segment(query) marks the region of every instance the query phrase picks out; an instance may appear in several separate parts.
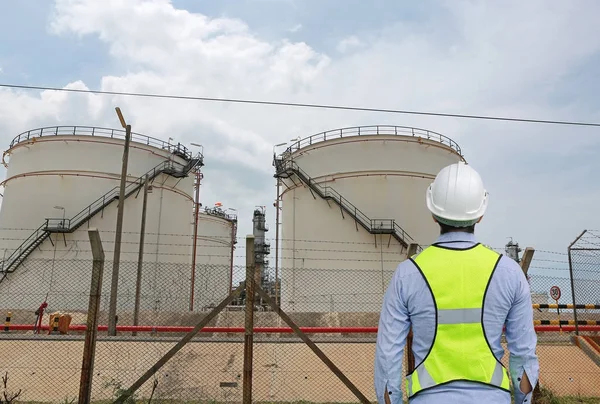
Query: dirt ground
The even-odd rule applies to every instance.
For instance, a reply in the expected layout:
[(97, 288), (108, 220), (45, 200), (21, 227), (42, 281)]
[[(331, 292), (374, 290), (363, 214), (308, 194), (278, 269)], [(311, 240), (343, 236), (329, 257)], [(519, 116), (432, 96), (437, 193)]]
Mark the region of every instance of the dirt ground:
[[(258, 401), (271, 401), (354, 402), (354, 397), (308, 347), (299, 343), (264, 343), (254, 345), (254, 365), (253, 396)], [(9, 390), (23, 389), (21, 400), (26, 401), (63, 402), (77, 396), (83, 345), (83, 341), (55, 341), (0, 340), (0, 372), (9, 371)], [(227, 342), (192, 342), (176, 355), (157, 375), (158, 382), (154, 397), (187, 400), (211, 399), (226, 402), (240, 401), (242, 393), (243, 344)], [(98, 341), (94, 377), (93, 400), (110, 399), (118, 387), (126, 387), (133, 382), (172, 346), (174, 342), (139, 342), (135, 341), (113, 342)], [(600, 396), (600, 369), (578, 347), (565, 345), (540, 345), (538, 349), (541, 368), (541, 384), (558, 395)], [(320, 343), (319, 345), (330, 358), (357, 386), (370, 399), (375, 399), (373, 384), (373, 362), (375, 345), (371, 343)], [(152, 387), (152, 378), (140, 391), (141, 396), (148, 397)]]

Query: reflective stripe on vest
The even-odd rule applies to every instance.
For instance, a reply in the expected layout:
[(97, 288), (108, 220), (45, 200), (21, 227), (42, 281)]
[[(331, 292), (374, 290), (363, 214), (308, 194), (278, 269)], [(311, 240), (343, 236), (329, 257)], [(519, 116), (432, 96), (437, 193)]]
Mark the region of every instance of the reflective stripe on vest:
[(493, 273), (501, 255), (479, 244), (478, 244), (468, 249), (453, 249), (431, 245), (412, 259), (425, 279), (434, 299), (437, 320), (435, 333), (432, 345), (425, 358), (406, 379), (407, 393), (410, 398), (426, 389), (454, 381), (468, 381), (481, 383), (496, 387), (510, 392), (510, 383), (508, 373), (504, 367), (494, 356), (484, 331), (482, 314), (485, 295)]

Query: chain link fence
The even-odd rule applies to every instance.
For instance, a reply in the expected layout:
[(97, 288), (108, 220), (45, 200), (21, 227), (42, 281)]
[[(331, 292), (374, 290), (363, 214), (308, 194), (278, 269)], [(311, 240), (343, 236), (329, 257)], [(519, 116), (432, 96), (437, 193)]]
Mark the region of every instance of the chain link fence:
[[(99, 326), (91, 396), (94, 403), (112, 402), (151, 368), (245, 279), (247, 269), (241, 265), (206, 264), (196, 265), (192, 295), (191, 265), (184, 262), (147, 262), (142, 265), (138, 315), (134, 316), (136, 305), (138, 262), (126, 261), (120, 263), (117, 309), (117, 336), (108, 336), (107, 329), (110, 295), (111, 259), (105, 262), (98, 320)], [(92, 268), (91, 259), (28, 259), (0, 284), (0, 312), (10, 320), (6, 331), (0, 332), (0, 375), (8, 374), (7, 391), (15, 394), (20, 391), (19, 402), (76, 403), (79, 389)], [(373, 374), (376, 333), (383, 294), (394, 269), (370, 263), (362, 270), (354, 268), (261, 268), (261, 286), (339, 369), (371, 402), (375, 402)], [(241, 403), (243, 394), (245, 305), (248, 296), (243, 292), (228, 304), (192, 339), (143, 384), (127, 402), (212, 403)], [(573, 308), (557, 309), (550, 304), (572, 305), (567, 253), (536, 252), (529, 273), (541, 369), (540, 382), (543, 392), (557, 396), (588, 397), (599, 402), (600, 369), (573, 340), (575, 333)], [(332, 403), (349, 403), (359, 401), (343, 382), (289, 327), (279, 314), (273, 310), (265, 299), (257, 298), (255, 302), (252, 380), (253, 401), (263, 403), (297, 402)], [(591, 325), (579, 328), (580, 335), (596, 337), (600, 334)], [(579, 320), (593, 320), (599, 311), (580, 311)], [(552, 300), (550, 290), (555, 285), (562, 290), (558, 301)], [(598, 292), (591, 289), (583, 303), (591, 303)], [(58, 313), (57, 323), (50, 317)], [(508, 351), (503, 362), (508, 366)], [(407, 369), (405, 353), (404, 374)]]
[(600, 320), (600, 311), (593, 306), (600, 305), (600, 232), (591, 230), (586, 230), (568, 247), (569, 259), (570, 275), (572, 287), (572, 299), (575, 306), (574, 311), (574, 316), (577, 321), (576, 326), (578, 330), (581, 322)]

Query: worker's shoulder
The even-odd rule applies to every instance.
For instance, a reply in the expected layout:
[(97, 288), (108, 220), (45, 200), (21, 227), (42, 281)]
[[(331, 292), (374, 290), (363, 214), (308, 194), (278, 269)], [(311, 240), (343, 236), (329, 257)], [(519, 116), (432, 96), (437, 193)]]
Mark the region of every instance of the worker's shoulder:
[(501, 256), (496, 267), (495, 274), (496, 278), (500, 277), (504, 278), (508, 280), (512, 283), (516, 285), (520, 282), (526, 280), (525, 276), (520, 265), (516, 261), (509, 257), (505, 255), (501, 255)]
[(410, 277), (416, 275), (421, 275), (418, 268), (413, 260), (417, 256), (415, 255), (404, 260), (399, 263), (395, 271), (395, 277), (400, 279)]

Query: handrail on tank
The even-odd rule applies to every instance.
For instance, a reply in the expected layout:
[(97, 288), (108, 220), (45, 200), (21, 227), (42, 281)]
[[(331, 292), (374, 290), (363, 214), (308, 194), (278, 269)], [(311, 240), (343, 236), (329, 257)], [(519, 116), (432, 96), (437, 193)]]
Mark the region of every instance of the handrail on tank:
[(397, 233), (407, 246), (415, 240), (397, 223), (395, 219), (371, 219), (364, 213), (346, 198), (333, 188), (327, 185), (323, 185), (315, 181), (305, 172), (299, 166), (295, 160), (289, 160), (279, 159), (275, 156), (273, 165), (275, 165), (277, 174), (289, 169), (294, 171), (305, 178), (305, 182), (312, 188), (316, 188), (318, 193), (320, 192), (322, 197), (326, 197), (334, 199), (338, 204), (351, 214), (371, 232), (387, 232), (391, 231)]
[(227, 213), (223, 210), (217, 207), (211, 208), (206, 207), (205, 210), (204, 208), (206, 214), (213, 216), (220, 217), (231, 222), (237, 222), (237, 215), (235, 214), (229, 214)]
[[(34, 129), (24, 132), (16, 136), (10, 143), (10, 149), (17, 144), (35, 138), (50, 136), (66, 136), (70, 135), (89, 136), (95, 136), (121, 139), (125, 139), (126, 133), (124, 130), (98, 127), (80, 126), (53, 126)], [(131, 132), (131, 141), (152, 146), (166, 150), (187, 160), (192, 159), (192, 152), (180, 143), (174, 144), (162, 140), (138, 133)]]
[[(76, 214), (71, 218), (46, 218), (46, 230), (51, 230), (58, 231), (62, 230), (67, 231), (78, 225), (96, 209), (103, 206), (106, 206), (107, 202), (113, 199), (118, 199), (120, 194), (120, 186), (115, 186)], [(175, 166), (179, 166), (185, 170), (185, 165), (172, 161), (163, 161), (135, 180), (125, 185), (125, 195), (135, 191), (144, 184), (146, 175), (151, 179), (155, 178), (159, 174), (168, 169), (175, 170)]]
[(304, 147), (323, 141), (350, 136), (389, 135), (400, 135), (416, 137), (435, 141), (448, 146), (462, 156), (462, 151), (458, 144), (450, 138), (444, 135), (429, 130), (411, 127), (388, 125), (374, 125), (370, 126), (361, 126), (341, 128), (318, 133), (298, 140), (290, 145), (282, 154), (290, 154)]
[[(51, 232), (70, 232), (74, 230), (113, 200), (120, 198), (120, 187), (116, 186), (94, 201), (71, 218), (46, 218), (41, 226), (22, 242), (20, 246), (9, 255), (9, 257), (0, 261), (0, 273), (3, 274), (0, 283), (5, 279), (8, 273), (7, 265), (10, 268), (20, 257), (24, 253), (37, 241), (46, 236)], [(150, 179), (154, 179), (158, 174), (163, 173), (183, 172), (187, 173), (195, 169), (202, 164), (202, 155), (199, 153), (186, 164), (184, 164), (171, 160), (163, 161), (135, 180), (126, 185), (124, 199), (137, 190), (143, 185), (146, 175)]]

